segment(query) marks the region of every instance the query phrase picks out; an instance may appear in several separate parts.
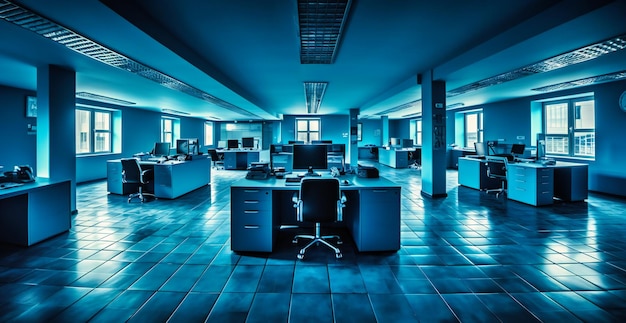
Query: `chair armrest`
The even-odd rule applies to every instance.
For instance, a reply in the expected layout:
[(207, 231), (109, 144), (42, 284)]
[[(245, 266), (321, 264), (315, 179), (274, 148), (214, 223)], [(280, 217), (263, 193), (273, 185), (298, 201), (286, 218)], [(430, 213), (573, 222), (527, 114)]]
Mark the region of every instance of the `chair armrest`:
[[(141, 183), (146, 184), (148, 179), (149, 180), (153, 178), (153, 169), (147, 169), (141, 171), (140, 179)], [(145, 180), (146, 176), (147, 178), (147, 180)]]
[(124, 170), (122, 170), (122, 182), (125, 183), (126, 183), (126, 171)]
[(298, 193), (294, 193), (292, 197), (292, 199), (291, 199), (294, 204), (293, 206), (294, 208), (298, 206), (301, 201), (300, 201), (298, 197)]

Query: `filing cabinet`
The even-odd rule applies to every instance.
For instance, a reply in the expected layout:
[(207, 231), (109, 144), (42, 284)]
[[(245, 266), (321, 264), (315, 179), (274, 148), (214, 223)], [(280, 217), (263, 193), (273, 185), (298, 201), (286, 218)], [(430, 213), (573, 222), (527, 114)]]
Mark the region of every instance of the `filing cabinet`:
[(236, 251), (267, 252), (271, 252), (274, 240), (278, 232), (273, 228), (272, 207), (272, 197), (271, 190), (267, 188), (231, 188), (231, 250)]
[(508, 186), (507, 195), (509, 199), (515, 200), (524, 203), (537, 206), (544, 205), (548, 205), (553, 203), (554, 189), (554, 172), (553, 168), (547, 167), (531, 167), (535, 164), (509, 164), (507, 171), (507, 181)]

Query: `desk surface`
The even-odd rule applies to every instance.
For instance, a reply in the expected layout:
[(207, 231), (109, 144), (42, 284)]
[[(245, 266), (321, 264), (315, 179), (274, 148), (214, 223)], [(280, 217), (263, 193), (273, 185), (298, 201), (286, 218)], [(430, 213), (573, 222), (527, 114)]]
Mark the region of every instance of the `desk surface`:
[(22, 185), (4, 189), (0, 189), (0, 199), (7, 198), (18, 195), (23, 194), (29, 191), (56, 184), (61, 183), (67, 180), (52, 180), (45, 178), (37, 178), (35, 182), (25, 183)]
[[(399, 188), (401, 186), (383, 177), (375, 178), (361, 178), (354, 175), (344, 175), (337, 178), (341, 181), (347, 179), (350, 183), (350, 185), (341, 185), (341, 190), (356, 190), (364, 188), (369, 188), (373, 189), (382, 188)], [(250, 187), (279, 189), (288, 190), (297, 190), (299, 185), (293, 185), (285, 184), (286, 180), (284, 179), (277, 179), (274, 177), (270, 177), (270, 178), (263, 180), (242, 179), (232, 184), (231, 187), (240, 188)], [(322, 178), (332, 178), (329, 176), (323, 175)]]

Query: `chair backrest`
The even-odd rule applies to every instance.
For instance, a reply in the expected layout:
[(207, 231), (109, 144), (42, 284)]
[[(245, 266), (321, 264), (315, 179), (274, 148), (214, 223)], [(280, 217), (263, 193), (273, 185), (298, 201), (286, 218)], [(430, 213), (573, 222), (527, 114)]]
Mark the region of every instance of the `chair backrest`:
[(504, 156), (487, 156), (486, 161), (487, 159), (487, 173), (489, 177), (498, 178), (506, 178), (508, 165), (508, 158)]
[(124, 182), (129, 183), (137, 183), (141, 182), (141, 168), (137, 159), (133, 158), (127, 158), (125, 159), (121, 159), (123, 174), (122, 178)]
[(219, 157), (217, 153), (216, 149), (208, 149), (208, 152), (210, 156), (212, 161), (215, 162), (215, 161), (219, 161)]
[(300, 187), (300, 198), (301, 202), (300, 209), (302, 221), (307, 222), (333, 222), (337, 221), (338, 213), (338, 202), (340, 199), (340, 184), (338, 179), (334, 178), (310, 178), (306, 177), (302, 179)]

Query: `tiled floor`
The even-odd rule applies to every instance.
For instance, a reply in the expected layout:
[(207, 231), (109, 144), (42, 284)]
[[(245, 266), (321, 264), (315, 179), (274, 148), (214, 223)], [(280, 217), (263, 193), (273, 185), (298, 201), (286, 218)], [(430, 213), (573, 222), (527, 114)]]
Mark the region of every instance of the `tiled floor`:
[(480, 321), (568, 321), (623, 321), (626, 317), (626, 200), (591, 193), (587, 203), (558, 203), (553, 206), (535, 208), (456, 185), (457, 171), (448, 171), (448, 197), (434, 200), (422, 198), (420, 172), (414, 169), (393, 170), (380, 165), (382, 175), (402, 185), (402, 248), (397, 253), (371, 254), (356, 253), (348, 238), (342, 248), (344, 258), (337, 261), (331, 251), (322, 248), (310, 250), (303, 262), (296, 259), (297, 247), (289, 244), (290, 237), (285, 233), (277, 253), (261, 255), (238, 255), (229, 250), (229, 184), (243, 176), (241, 171), (213, 171), (211, 186), (195, 191), (176, 200), (158, 200), (143, 204), (128, 204), (123, 196), (107, 195), (105, 181), (77, 186), (77, 213), (70, 232), (29, 248), (0, 247), (0, 321), (113, 322), (125, 321), (148, 322), (166, 321), (179, 322), (209, 321), (224, 322), (336, 321), (341, 322)]

